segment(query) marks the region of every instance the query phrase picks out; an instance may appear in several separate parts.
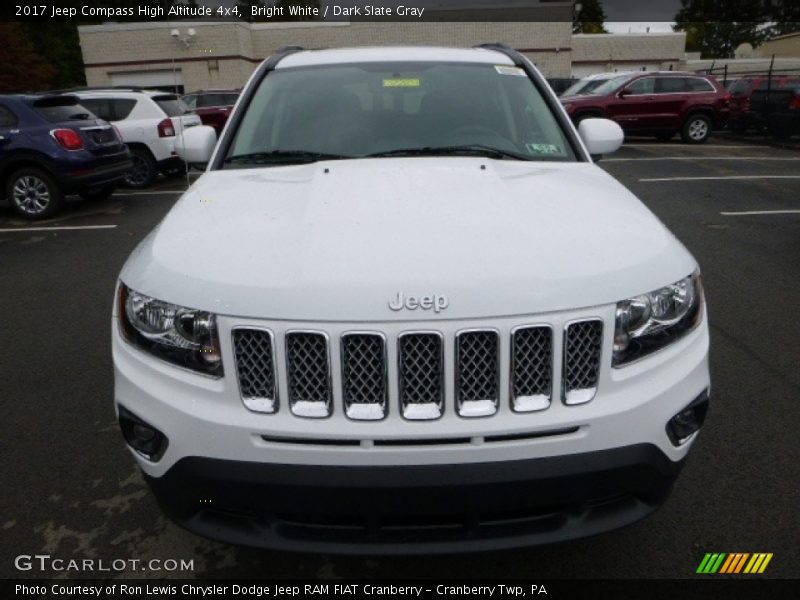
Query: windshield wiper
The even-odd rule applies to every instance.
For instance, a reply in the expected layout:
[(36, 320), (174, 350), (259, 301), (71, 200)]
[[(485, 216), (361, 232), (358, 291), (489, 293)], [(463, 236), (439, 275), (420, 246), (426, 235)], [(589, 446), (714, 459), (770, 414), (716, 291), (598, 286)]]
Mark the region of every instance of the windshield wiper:
[(479, 156), (497, 159), (508, 158), (512, 158), (518, 160), (532, 160), (529, 156), (515, 152), (480, 144), (468, 144), (466, 145), (440, 146), (433, 146), (413, 148), (399, 149), (375, 153), (367, 155), (368, 158), (374, 158), (400, 156), (443, 156), (448, 155)]
[(314, 162), (322, 160), (336, 160), (354, 158), (350, 156), (301, 150), (275, 150), (267, 152), (258, 152), (242, 154), (231, 156), (225, 160), (225, 164), (246, 164), (301, 163)]
[(88, 113), (76, 113), (71, 115), (67, 118), (70, 120), (87, 120), (92, 116)]

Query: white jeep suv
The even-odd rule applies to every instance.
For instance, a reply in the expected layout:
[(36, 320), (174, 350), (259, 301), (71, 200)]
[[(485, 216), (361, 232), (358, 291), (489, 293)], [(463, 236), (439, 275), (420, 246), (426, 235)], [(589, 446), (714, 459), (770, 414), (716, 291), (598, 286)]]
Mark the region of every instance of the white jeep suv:
[(540, 74), (525, 57), (499, 44), (466, 49), (428, 48), (284, 49), (261, 64), (248, 83), (218, 145), (212, 128), (198, 127), (185, 132), (184, 158), (209, 165), (155, 230), (135, 250), (121, 272), (113, 317), (114, 401), (123, 435), (166, 514), (191, 531), (232, 543), (319, 552), (425, 553), (546, 543), (608, 531), (647, 516), (664, 501), (704, 420), (709, 398), (708, 331), (699, 267), (686, 249), (628, 190), (595, 165), (591, 157), (614, 151), (623, 141), (618, 125), (601, 119), (585, 119), (577, 132)]
[(146, 188), (154, 183), (159, 172), (169, 177), (183, 175), (186, 170), (186, 163), (178, 156), (174, 142), (184, 129), (201, 124), (201, 119), (175, 94), (154, 90), (118, 89), (88, 89), (72, 93), (80, 98), (81, 103), (101, 118), (114, 124), (131, 152), (133, 167), (125, 178), (125, 184), (132, 188)]

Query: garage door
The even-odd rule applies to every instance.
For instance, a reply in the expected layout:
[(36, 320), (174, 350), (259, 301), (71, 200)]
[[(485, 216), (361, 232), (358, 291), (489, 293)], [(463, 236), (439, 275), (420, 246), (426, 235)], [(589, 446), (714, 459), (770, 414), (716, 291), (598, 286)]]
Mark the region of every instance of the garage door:
[(183, 93), (183, 81), (181, 69), (174, 70), (165, 70), (136, 71), (126, 72), (115, 72), (110, 74), (112, 86), (134, 86), (175, 91), (179, 93)]

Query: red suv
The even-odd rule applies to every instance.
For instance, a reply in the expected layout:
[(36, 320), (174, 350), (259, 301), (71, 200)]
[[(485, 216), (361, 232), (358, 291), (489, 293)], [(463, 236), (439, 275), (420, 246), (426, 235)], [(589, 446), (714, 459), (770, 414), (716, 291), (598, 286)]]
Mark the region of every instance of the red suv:
[(183, 101), (200, 117), (203, 124), (213, 127), (219, 136), (240, 93), (239, 89), (214, 89), (212, 90), (201, 90), (183, 95)]
[(703, 143), (708, 139), (712, 130), (723, 126), (728, 120), (730, 95), (712, 76), (675, 72), (642, 72), (634, 74), (622, 74), (609, 80), (586, 95), (559, 98), (567, 112), (576, 124), (585, 117), (604, 117), (616, 121), (627, 134), (652, 135), (661, 140), (669, 139), (678, 132), (686, 143)]
[(765, 75), (744, 76), (735, 81), (729, 89), (731, 94), (729, 126), (734, 133), (743, 133), (750, 127), (763, 125), (758, 113), (752, 110), (751, 101), (753, 92), (769, 90), (780, 91), (797, 88), (800, 83), (800, 76), (784, 75), (774, 75), (770, 78)]

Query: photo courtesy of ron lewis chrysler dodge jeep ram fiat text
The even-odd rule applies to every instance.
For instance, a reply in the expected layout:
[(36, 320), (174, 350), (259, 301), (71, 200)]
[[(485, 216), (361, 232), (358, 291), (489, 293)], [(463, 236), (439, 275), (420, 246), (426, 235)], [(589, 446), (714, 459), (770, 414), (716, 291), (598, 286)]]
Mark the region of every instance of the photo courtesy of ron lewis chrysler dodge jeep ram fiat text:
[(624, 135), (616, 122), (584, 118), (577, 130), (541, 75), (527, 59), (503, 45), (489, 44), (469, 49), (404, 47), (315, 50), (285, 48), (266, 60), (250, 77), (219, 141), (210, 126), (186, 128), (177, 147), (188, 164), (207, 163), (207, 169), (128, 259), (119, 276), (112, 322), (115, 404), (123, 436), (165, 513), (180, 525), (198, 534), (236, 544), (316, 552), (432, 553), (541, 544), (601, 533), (646, 517), (666, 499), (703, 422), (709, 402), (708, 329), (700, 270), (690, 253), (635, 196), (593, 163), (620, 146)]

